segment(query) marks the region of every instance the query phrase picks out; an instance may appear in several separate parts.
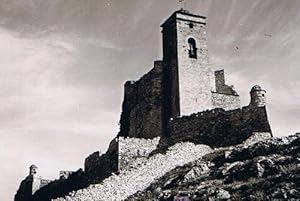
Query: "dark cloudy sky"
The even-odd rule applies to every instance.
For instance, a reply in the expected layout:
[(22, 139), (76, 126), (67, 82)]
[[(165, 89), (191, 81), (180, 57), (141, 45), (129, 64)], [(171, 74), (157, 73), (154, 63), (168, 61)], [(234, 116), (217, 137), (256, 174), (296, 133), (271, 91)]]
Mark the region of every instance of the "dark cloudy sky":
[[(0, 200), (7, 201), (11, 200), (22, 178), (28, 174), (28, 166), (33, 163), (39, 166), (39, 173), (47, 178), (56, 178), (59, 170), (75, 170), (83, 166), (84, 157), (96, 150), (106, 151), (109, 141), (118, 133), (118, 123), (125, 80), (136, 79), (152, 67), (153, 60), (161, 59), (161, 36), (159, 24), (179, 7), (176, 0), (27, 0), (0, 0), (0, 157)], [(243, 105), (247, 105), (249, 101), (249, 90), (255, 84), (260, 84), (267, 92), (269, 117), (275, 136), (291, 135), (300, 129), (300, 0), (187, 0), (186, 8), (196, 14), (202, 14), (208, 16), (208, 41), (211, 66), (217, 69), (222, 68), (226, 69), (228, 83), (233, 84), (240, 93)]]

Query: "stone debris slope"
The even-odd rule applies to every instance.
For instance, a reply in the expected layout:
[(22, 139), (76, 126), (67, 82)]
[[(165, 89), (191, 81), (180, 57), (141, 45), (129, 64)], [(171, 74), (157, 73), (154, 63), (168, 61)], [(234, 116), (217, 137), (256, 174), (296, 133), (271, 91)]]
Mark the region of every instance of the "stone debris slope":
[(123, 200), (137, 192), (142, 191), (149, 186), (155, 181), (170, 171), (178, 166), (182, 166), (188, 163), (196, 160), (212, 151), (211, 147), (204, 145), (197, 145), (187, 142), (182, 143), (178, 143), (174, 146), (170, 147), (166, 154), (158, 154), (154, 155), (147, 160), (143, 163), (136, 161), (137, 166), (129, 170), (124, 171), (117, 175), (114, 175), (106, 179), (100, 184), (91, 185), (87, 188), (79, 190), (75, 192), (71, 192), (67, 197), (54, 199), (53, 201), (99, 201), (103, 200), (107, 201), (111, 200), (112, 201)]
[(129, 197), (127, 200), (167, 200), (173, 201), (175, 197), (179, 200), (207, 200), (211, 201), (218, 200), (300, 200), (300, 133), (292, 136), (281, 138), (273, 138), (261, 141), (254, 144), (248, 142), (242, 145), (218, 149), (197, 160), (186, 165), (172, 170), (149, 186), (146, 190), (139, 192)]

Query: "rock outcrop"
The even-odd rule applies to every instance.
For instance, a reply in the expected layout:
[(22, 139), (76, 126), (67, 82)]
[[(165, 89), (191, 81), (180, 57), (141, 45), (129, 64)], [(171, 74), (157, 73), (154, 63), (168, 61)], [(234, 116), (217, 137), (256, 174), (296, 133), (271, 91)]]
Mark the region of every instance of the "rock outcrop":
[(281, 138), (271, 138), (252, 144), (248, 142), (241, 145), (217, 149), (201, 158), (182, 167), (178, 167), (172, 170), (155, 182), (150, 185), (146, 190), (138, 192), (126, 200), (174, 200), (178, 198), (178, 200), (300, 200), (300, 133), (292, 136)]

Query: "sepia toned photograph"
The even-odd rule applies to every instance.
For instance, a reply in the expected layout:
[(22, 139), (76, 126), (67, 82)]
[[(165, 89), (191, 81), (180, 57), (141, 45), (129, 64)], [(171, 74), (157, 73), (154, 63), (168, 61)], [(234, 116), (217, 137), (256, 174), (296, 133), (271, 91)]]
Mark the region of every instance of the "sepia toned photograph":
[(300, 200), (300, 0), (0, 0), (0, 93), (0, 162), (0, 201), (233, 201), (247, 201)]

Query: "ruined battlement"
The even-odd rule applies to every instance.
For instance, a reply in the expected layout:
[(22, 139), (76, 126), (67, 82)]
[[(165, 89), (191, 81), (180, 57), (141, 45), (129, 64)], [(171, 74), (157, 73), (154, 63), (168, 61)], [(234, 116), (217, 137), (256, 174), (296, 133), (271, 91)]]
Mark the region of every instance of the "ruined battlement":
[(163, 65), (162, 61), (154, 61), (154, 67), (137, 81), (127, 81), (124, 86), (124, 100), (122, 106), (122, 111), (120, 121), (120, 131), (118, 136), (128, 137), (147, 138), (152, 138), (163, 135), (163, 91)]

